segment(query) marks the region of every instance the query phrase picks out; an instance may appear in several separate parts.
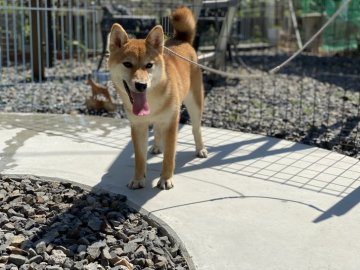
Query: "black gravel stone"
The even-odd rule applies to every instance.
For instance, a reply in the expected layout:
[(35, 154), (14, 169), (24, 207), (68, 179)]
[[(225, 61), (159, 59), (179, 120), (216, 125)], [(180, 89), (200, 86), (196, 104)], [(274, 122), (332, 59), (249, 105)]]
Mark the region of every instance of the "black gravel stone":
[(164, 234), (164, 230), (126, 205), (126, 196), (95, 192), (88, 192), (72, 184), (46, 181), (33, 177), (10, 177), (0, 175), (0, 189), (4, 196), (0, 197), (0, 222), (2, 230), (0, 234), (0, 265), (6, 265), (6, 269), (39, 269), (50, 270), (67, 269), (71, 270), (82, 269), (125, 269), (129, 270), (152, 269), (183, 269), (189, 269), (186, 260), (182, 255), (178, 244)]
[(15, 264), (16, 266), (20, 266), (26, 263), (29, 260), (24, 256), (16, 254), (11, 254), (8, 259), (8, 262), (11, 263)]
[(29, 263), (35, 262), (36, 263), (41, 263), (43, 261), (43, 257), (40, 255), (35, 255), (35, 256), (30, 258)]

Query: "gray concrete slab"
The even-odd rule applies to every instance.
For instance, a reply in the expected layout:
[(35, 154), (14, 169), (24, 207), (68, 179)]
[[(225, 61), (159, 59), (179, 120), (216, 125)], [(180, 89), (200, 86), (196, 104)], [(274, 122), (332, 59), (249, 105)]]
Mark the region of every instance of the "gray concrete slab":
[(194, 157), (194, 147), (190, 126), (181, 126), (179, 133), (175, 188), (169, 191), (160, 191), (155, 187), (161, 166), (161, 156), (149, 156), (147, 185), (145, 189), (133, 191), (125, 188), (133, 172), (133, 158), (129, 127), (125, 121), (106, 118), (60, 115), (11, 114), (0, 114), (0, 172), (5, 174), (30, 174), (65, 179), (127, 195), (130, 201), (167, 223), (183, 241), (198, 270), (233, 269), (258, 269), (289, 270), (318, 269), (358, 270), (360, 265), (360, 164), (359, 160), (321, 149), (267, 137), (219, 129), (203, 128), (204, 139), (210, 153), (208, 159), (198, 159)]

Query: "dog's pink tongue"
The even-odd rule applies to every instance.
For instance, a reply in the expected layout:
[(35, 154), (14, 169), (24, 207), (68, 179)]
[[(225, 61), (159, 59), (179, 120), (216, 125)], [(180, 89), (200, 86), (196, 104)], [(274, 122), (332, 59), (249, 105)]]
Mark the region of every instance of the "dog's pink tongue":
[(132, 92), (133, 104), (133, 113), (138, 116), (145, 116), (149, 114), (150, 114), (150, 110), (146, 97), (146, 93), (138, 93)]

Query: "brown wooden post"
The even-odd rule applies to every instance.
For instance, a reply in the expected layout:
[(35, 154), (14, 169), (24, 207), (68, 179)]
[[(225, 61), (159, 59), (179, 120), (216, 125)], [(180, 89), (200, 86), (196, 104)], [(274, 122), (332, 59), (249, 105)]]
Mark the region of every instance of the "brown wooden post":
[(43, 54), (42, 33), (42, 17), (41, 15), (42, 11), (35, 10), (41, 6), (41, 1), (39, 1), (39, 7), (37, 4), (37, 0), (31, 0), (31, 25), (32, 45), (33, 65), (32, 75), (35, 81), (41, 81), (45, 79), (44, 53)]

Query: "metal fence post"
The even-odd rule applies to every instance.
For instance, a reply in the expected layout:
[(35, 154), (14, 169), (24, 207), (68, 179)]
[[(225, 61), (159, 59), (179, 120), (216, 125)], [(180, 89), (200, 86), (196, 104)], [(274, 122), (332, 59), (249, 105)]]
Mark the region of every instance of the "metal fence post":
[[(42, 18), (40, 13), (38, 10), (41, 4), (36, 0), (31, 0), (31, 25), (32, 45), (33, 65), (32, 73), (35, 81), (40, 82), (45, 78), (44, 73), (45, 75), (44, 68), (44, 63), (42, 37)], [(36, 6), (38, 2), (39, 6)]]
[(53, 67), (54, 65), (54, 49), (53, 51), (54, 45), (54, 40), (52, 18), (52, 8), (53, 8), (51, 0), (46, 0), (45, 5), (46, 8), (45, 13), (45, 17), (46, 23), (45, 21), (46, 41), (47, 61), (47, 67)]
[(231, 32), (233, 21), (235, 17), (237, 10), (237, 1), (228, 1), (229, 7), (222, 25), (218, 40), (217, 41), (215, 52), (215, 60), (214, 67), (219, 69), (224, 67), (225, 63), (225, 55), (226, 49)]

